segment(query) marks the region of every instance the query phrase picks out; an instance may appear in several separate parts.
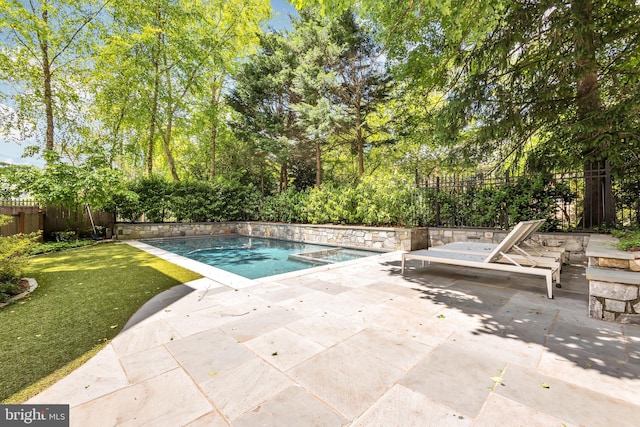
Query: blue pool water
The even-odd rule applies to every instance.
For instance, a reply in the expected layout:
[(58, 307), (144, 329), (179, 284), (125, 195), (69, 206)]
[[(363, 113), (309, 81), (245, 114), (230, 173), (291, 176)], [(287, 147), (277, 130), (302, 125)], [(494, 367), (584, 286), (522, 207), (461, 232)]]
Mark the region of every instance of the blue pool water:
[[(144, 243), (250, 279), (254, 279), (308, 268), (321, 264), (345, 261), (378, 254), (372, 252), (270, 239), (235, 235), (231, 236), (197, 237), (141, 240)], [(289, 258), (292, 254), (296, 259)], [(308, 254), (313, 256), (304, 256)]]

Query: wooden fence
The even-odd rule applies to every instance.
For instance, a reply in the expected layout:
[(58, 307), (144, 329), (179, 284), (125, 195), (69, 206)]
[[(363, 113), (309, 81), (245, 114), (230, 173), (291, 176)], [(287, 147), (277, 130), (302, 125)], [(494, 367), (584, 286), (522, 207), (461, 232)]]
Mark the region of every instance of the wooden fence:
[(0, 236), (7, 236), (21, 233), (26, 234), (36, 232), (43, 229), (43, 215), (38, 204), (32, 201), (26, 200), (12, 200), (8, 201), (0, 201), (0, 215), (6, 215), (11, 217), (11, 221), (7, 224), (0, 227)]
[[(71, 230), (79, 231), (81, 236), (93, 236), (92, 224), (86, 209), (81, 206), (76, 209), (53, 205), (42, 208), (35, 202), (20, 200), (1, 200), (0, 205), (0, 214), (11, 216), (12, 220), (7, 225), (0, 227), (0, 236), (6, 236), (21, 233), (29, 233), (42, 231), (44, 239), (52, 239), (56, 233)], [(91, 211), (94, 224), (102, 230), (112, 229), (115, 222), (113, 213), (101, 211)]]

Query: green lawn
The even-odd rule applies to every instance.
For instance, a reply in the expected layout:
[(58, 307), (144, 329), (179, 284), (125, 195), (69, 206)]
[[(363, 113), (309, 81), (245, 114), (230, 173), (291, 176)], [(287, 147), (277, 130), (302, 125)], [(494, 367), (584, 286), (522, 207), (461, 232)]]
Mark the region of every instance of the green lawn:
[(0, 310), (0, 401), (5, 403), (25, 400), (82, 363), (118, 333), (133, 314), (147, 301), (155, 295), (178, 284), (197, 279), (201, 276), (124, 244), (101, 244), (91, 247), (48, 254), (33, 258), (26, 276), (35, 278), (39, 286), (31, 296)]

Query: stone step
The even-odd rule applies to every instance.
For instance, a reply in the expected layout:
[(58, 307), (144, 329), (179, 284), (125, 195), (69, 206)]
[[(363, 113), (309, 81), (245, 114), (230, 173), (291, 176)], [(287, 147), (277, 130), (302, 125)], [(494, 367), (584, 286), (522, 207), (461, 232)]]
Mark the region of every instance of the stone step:
[(586, 276), (588, 280), (627, 284), (636, 285), (640, 285), (640, 272), (636, 272), (625, 270), (619, 270), (607, 268), (589, 267), (586, 270)]

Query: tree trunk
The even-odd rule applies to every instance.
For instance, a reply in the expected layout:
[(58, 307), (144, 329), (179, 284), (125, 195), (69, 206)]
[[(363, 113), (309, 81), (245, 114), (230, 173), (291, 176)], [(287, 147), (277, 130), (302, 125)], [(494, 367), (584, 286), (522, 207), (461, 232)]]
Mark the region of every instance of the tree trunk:
[(288, 162), (284, 161), (281, 165), (280, 173), (279, 192), (286, 191), (288, 187)]
[(316, 150), (316, 160), (316, 186), (319, 190), (320, 189), (322, 184), (322, 177), (321, 156), (322, 152), (321, 148), (321, 144), (319, 140), (316, 140), (315, 146)]
[[(152, 108), (150, 122), (149, 137), (147, 151), (147, 172), (148, 176), (151, 176), (153, 172), (154, 138), (155, 140), (155, 129), (158, 107), (158, 98), (160, 79), (159, 62), (159, 58), (158, 58), (161, 45), (161, 34), (158, 32), (157, 39), (156, 50), (152, 53), (153, 57), (154, 75), (154, 85), (152, 103)], [(159, 6), (157, 6), (156, 15), (156, 19), (160, 22), (160, 11)]]
[(163, 32), (161, 30), (158, 35), (159, 39), (158, 46), (163, 47), (162, 52), (163, 64), (167, 87), (166, 102), (167, 122), (166, 129), (163, 136), (164, 149), (170, 171), (174, 181), (180, 181), (176, 168), (170, 145), (172, 136), (172, 120), (176, 107), (174, 105), (173, 89), (167, 56), (165, 41)]
[(154, 141), (155, 137), (155, 128), (158, 106), (159, 74), (157, 58), (154, 63), (155, 72), (154, 83), (154, 89), (152, 101), (152, 108), (150, 121), (149, 138), (148, 142), (146, 164), (147, 162), (147, 173), (150, 177), (153, 172)]
[[(42, 56), (42, 66), (44, 90), (44, 97), (46, 120), (46, 131), (45, 150), (54, 150), (54, 125), (53, 104), (51, 82), (52, 77), (51, 64), (49, 57), (49, 44), (47, 40), (38, 35)], [(48, 19), (48, 13), (46, 9), (42, 13), (43, 22), (47, 23)]]
[(222, 86), (224, 79), (224, 74), (221, 74), (219, 84), (214, 77), (212, 82), (211, 91), (211, 121), (210, 144), (210, 159), (209, 176), (211, 180), (214, 180), (216, 176), (216, 147), (218, 131), (218, 110), (221, 99)]
[(608, 174), (608, 164), (603, 154), (606, 148), (595, 140), (600, 131), (598, 120), (601, 104), (598, 79), (598, 66), (596, 55), (598, 35), (594, 30), (593, 9), (592, 0), (577, 0), (571, 3), (571, 8), (574, 21), (574, 39), (576, 74), (576, 95), (577, 119), (581, 126), (588, 129), (577, 136), (577, 140), (582, 142), (583, 146), (585, 185), (583, 217), (583, 227), (589, 229), (603, 225), (611, 226), (615, 217), (615, 208), (613, 202), (610, 176)]

